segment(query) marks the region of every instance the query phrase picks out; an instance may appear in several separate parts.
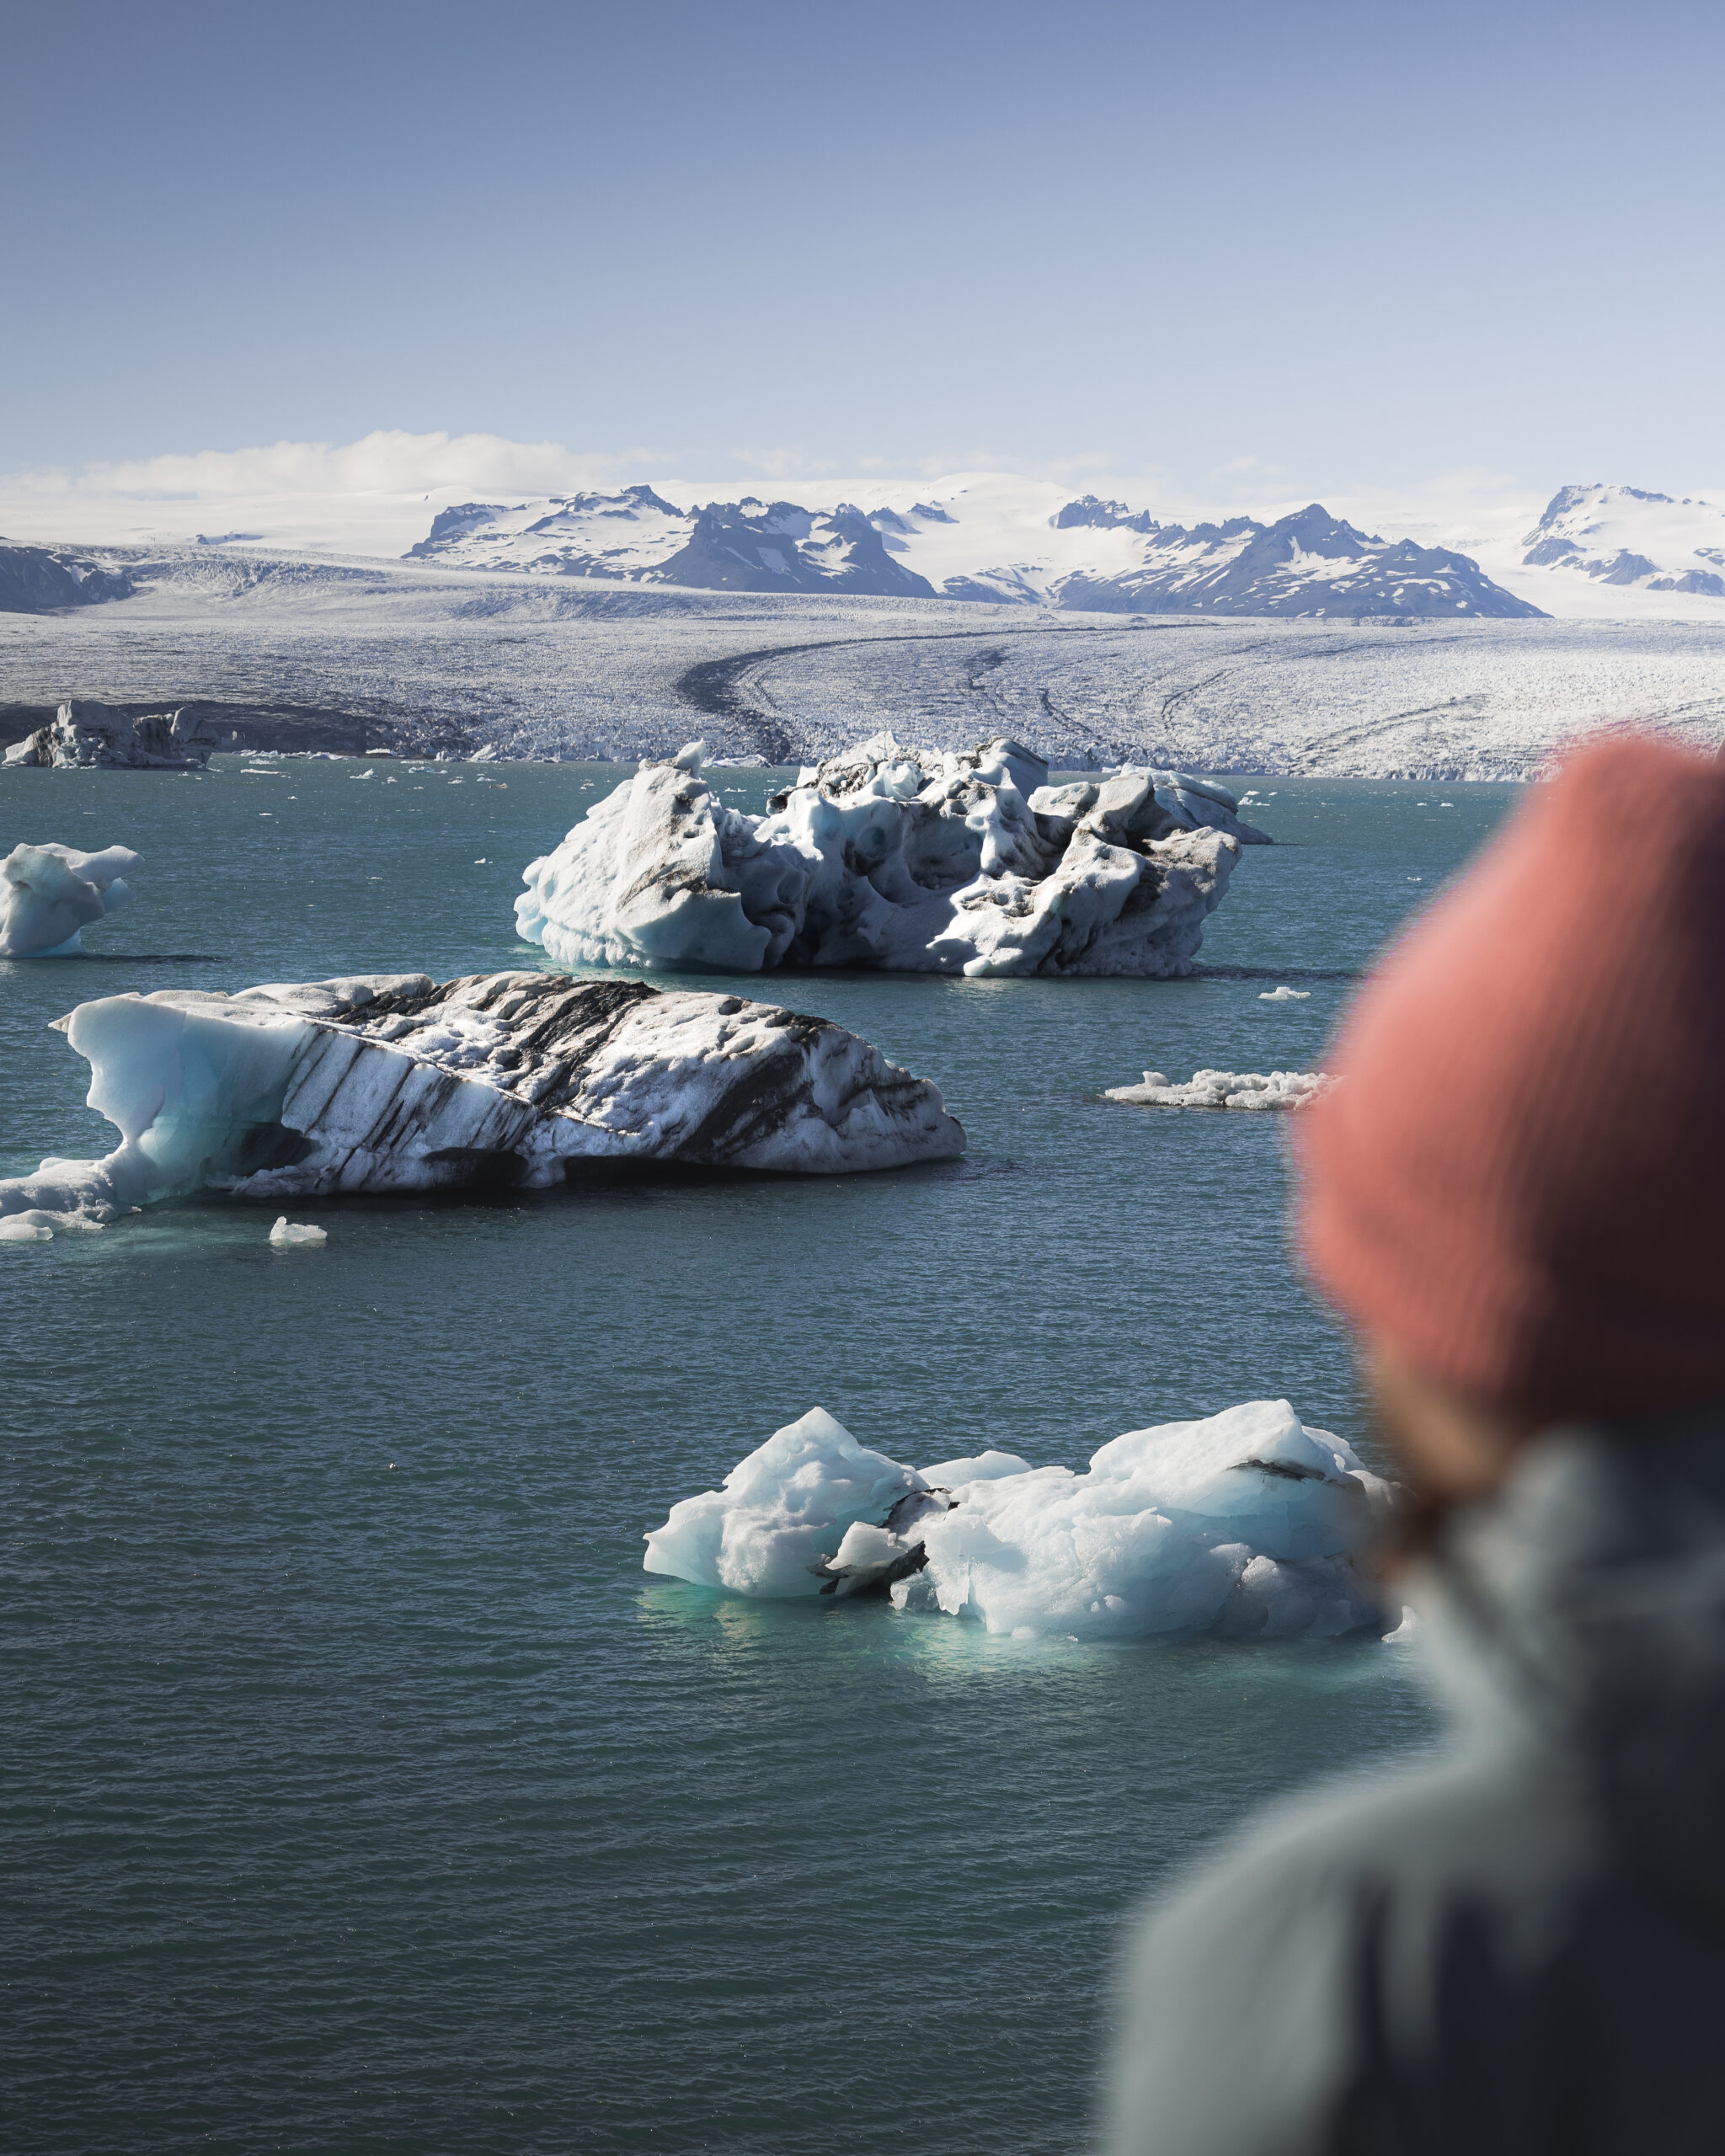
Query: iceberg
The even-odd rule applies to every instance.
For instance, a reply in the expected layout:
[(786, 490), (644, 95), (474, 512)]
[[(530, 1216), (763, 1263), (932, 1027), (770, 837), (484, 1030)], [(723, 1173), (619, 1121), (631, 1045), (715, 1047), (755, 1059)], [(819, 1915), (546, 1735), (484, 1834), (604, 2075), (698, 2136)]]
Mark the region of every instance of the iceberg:
[(1393, 1503), (1392, 1486), (1369, 1471), (1342, 1438), (1302, 1424), (1289, 1401), (1251, 1401), (1205, 1418), (1130, 1431), (1101, 1447), (1081, 1473), (995, 1451), (914, 1470), (865, 1446), (818, 1406), (771, 1437), (726, 1476), (722, 1489), (680, 1501), (646, 1540), (645, 1571), (748, 1596), (787, 1598), (886, 1590), (899, 1609), (973, 1618), (991, 1632), (1100, 1639), (1205, 1633), (1243, 1639), (1326, 1639), (1384, 1630), (1389, 1619), (1358, 1564)]
[(1146, 768), (1056, 788), (1039, 757), (1004, 738), (964, 753), (908, 750), (886, 734), (808, 768), (757, 817), (724, 806), (703, 779), (704, 744), (691, 744), (671, 760), (644, 761), (634, 776), (592, 807), (553, 851), (529, 864), (515, 910), (519, 933), (562, 962), (751, 972), (779, 966), (862, 967), (985, 976), (1035, 974), (1164, 977), (1188, 972), (1205, 917), (1220, 900), (1242, 844), (1260, 841), (1224, 788)]
[(1204, 1068), (1186, 1082), (1172, 1082), (1162, 1072), (1146, 1070), (1141, 1083), (1106, 1089), (1105, 1098), (1135, 1105), (1247, 1111), (1290, 1111), (1316, 1097), (1334, 1081), (1327, 1073), (1274, 1070), (1266, 1074), (1231, 1072)]
[(561, 974), (511, 972), (434, 984), (426, 974), (370, 976), (222, 992), (174, 990), (83, 1002), (58, 1024), (93, 1069), (88, 1101), (119, 1129), (122, 1143), (100, 1161), (45, 1160), (34, 1175), (0, 1181), (0, 1216), (26, 1216), (32, 1225), (106, 1224), (125, 1211), (203, 1189), (263, 1201), (350, 1193), (552, 1187), (591, 1164), (653, 1162), (819, 1175), (886, 1168), (962, 1154), (965, 1135), (934, 1086), (888, 1062), (873, 1045), (828, 1021), (727, 995), (661, 992), (642, 982), (577, 983)]
[(124, 878), (142, 866), (142, 857), (120, 846), (89, 854), (55, 844), (19, 844), (0, 863), (0, 957), (56, 956), (78, 953), (82, 931), (129, 903), (132, 894)]
[(59, 706), (54, 720), (8, 747), (3, 759), (5, 766), (56, 768), (89, 767), (188, 771), (205, 769), (221, 738), (188, 707), (133, 717), (125, 711), (92, 699), (71, 699)]
[(278, 1249), (322, 1247), (328, 1243), (327, 1231), (320, 1226), (291, 1222), (283, 1215), (278, 1217), (271, 1228), (269, 1241), (272, 1247)]

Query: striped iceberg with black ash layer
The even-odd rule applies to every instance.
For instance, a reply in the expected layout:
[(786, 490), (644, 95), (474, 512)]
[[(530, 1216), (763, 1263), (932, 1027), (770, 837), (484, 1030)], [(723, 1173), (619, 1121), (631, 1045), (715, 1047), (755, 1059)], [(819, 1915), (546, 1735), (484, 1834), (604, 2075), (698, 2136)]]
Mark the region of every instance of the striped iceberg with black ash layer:
[(828, 1021), (729, 995), (661, 992), (638, 981), (576, 982), (557, 974), (503, 973), (435, 984), (425, 974), (363, 977), (245, 990), (115, 995), (81, 1005), (59, 1024), (93, 1068), (88, 1101), (122, 1133), (120, 1147), (99, 1161), (45, 1161), (35, 1175), (0, 1182), (0, 1216), (53, 1230), (76, 1219), (97, 1225), (156, 1200), (211, 1188), (261, 1201), (351, 1193), (551, 1187), (587, 1163), (654, 1163), (820, 1174), (893, 1167), (962, 1154), (965, 1137), (934, 1086), (891, 1064), (871, 1044)]

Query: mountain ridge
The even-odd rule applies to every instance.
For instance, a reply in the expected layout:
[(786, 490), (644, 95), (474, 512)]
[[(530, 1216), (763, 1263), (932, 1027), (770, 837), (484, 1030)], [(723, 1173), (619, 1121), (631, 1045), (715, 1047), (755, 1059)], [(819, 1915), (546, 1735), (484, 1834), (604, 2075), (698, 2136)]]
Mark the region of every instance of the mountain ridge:
[[(515, 504), (469, 502), (443, 510), (404, 558), (462, 568), (587, 577), (701, 589), (959, 599), (1131, 614), (1535, 618), (1542, 610), (1493, 582), (1469, 556), (1365, 532), (1315, 503), (1268, 525), (1247, 516), (1183, 527), (1089, 494), (1064, 503), (1044, 524), (1065, 543), (1037, 547), (1031, 527), (1009, 536), (1032, 542), (1021, 560), (987, 558), (999, 531), (980, 532), (969, 563), (953, 566), (953, 531), (964, 520), (945, 504), (918, 501), (905, 511), (840, 503), (828, 510), (751, 496), (680, 508), (644, 483), (614, 492), (532, 498)], [(916, 564), (917, 556), (942, 557), (938, 581)]]

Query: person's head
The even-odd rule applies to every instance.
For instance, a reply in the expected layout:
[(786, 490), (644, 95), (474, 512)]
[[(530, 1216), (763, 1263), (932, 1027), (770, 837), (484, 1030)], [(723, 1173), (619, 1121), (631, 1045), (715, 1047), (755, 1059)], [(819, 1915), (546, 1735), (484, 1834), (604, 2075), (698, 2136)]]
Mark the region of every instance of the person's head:
[(1440, 1508), (1488, 1493), (1520, 1446), (1559, 1421), (1639, 1419), (1725, 1397), (1725, 762), (1633, 736), (1583, 747), (1527, 799), (1478, 860), (1414, 925), (1374, 971), (1344, 1021), (1331, 1063), (1338, 1083), (1295, 1118), (1299, 1240), (1311, 1273), (1359, 1337), (1363, 1368), (1388, 1433), (1424, 1500)]

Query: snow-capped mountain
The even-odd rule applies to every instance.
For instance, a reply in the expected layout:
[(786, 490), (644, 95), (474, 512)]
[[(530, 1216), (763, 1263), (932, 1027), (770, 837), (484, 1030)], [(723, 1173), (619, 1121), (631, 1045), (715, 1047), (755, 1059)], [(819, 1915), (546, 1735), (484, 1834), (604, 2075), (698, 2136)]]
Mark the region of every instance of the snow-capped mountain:
[(443, 511), (435, 519), (428, 538), (409, 549), (409, 558), (440, 559), (457, 567), (516, 570), (676, 584), (693, 589), (837, 593), (860, 595), (935, 596), (932, 586), (889, 556), (876, 526), (849, 504), (824, 512), (754, 499), (681, 510), (644, 484), (612, 494), (588, 493), (516, 504), (467, 504)]
[(647, 486), (506, 504), (472, 503), (443, 510), (409, 556), (458, 567), (603, 578), (706, 589), (953, 598), (1127, 613), (1530, 616), (1541, 610), (1496, 585), (1468, 556), (1366, 534), (1314, 504), (1268, 526), (1246, 516), (1183, 527), (1092, 495), (1027, 501), (1023, 485), (1009, 491), (986, 482), (956, 483), (934, 498), (863, 511), (846, 502), (824, 508), (755, 499), (680, 509)]
[(1561, 488), (1525, 540), (1524, 567), (1557, 569), (1583, 574), (1606, 585), (1725, 599), (1725, 504), (1690, 497), (1679, 499), (1624, 485), (1595, 484)]
[(1087, 496), (1058, 511), (1058, 528), (1088, 527), (1132, 532), (1139, 542), (1139, 562), (1109, 576), (1074, 571), (1053, 584), (1049, 595), (1060, 606), (1102, 611), (1268, 615), (1535, 616), (1540, 610), (1495, 585), (1471, 558), (1458, 553), (1367, 535), (1314, 504), (1269, 526), (1243, 517), (1188, 527), (1158, 525), (1146, 514), (1133, 515), (1122, 504)]

